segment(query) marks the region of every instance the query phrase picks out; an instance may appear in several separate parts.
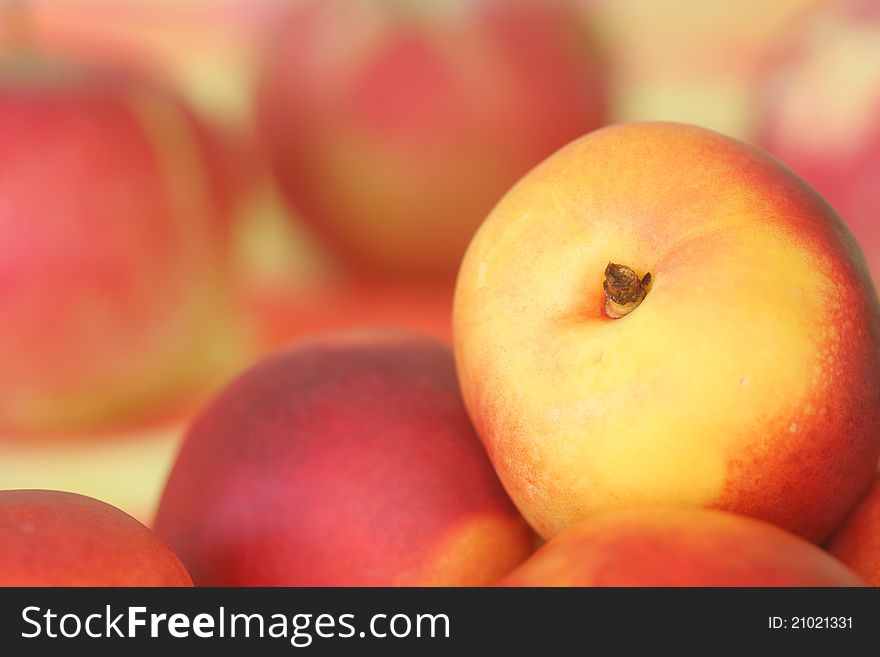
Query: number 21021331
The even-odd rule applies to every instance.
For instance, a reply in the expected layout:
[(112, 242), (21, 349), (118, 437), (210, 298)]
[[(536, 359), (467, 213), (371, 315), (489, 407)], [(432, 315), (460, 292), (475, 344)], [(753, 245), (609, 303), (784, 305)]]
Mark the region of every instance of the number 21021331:
[(853, 625), (853, 621), (852, 617), (839, 616), (794, 616), (786, 618), (771, 615), (768, 619), (768, 628), (774, 629), (852, 629)]

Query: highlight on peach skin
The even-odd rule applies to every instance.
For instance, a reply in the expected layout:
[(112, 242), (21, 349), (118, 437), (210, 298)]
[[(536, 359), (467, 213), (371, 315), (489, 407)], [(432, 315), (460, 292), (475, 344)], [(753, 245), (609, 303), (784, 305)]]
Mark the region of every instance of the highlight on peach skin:
[(303, 340), (272, 355), (241, 376), (198, 417), (186, 437), (159, 506), (154, 528), (187, 565), (197, 585), (237, 586), (492, 585), (532, 552), (534, 536), (506, 496), (467, 418), (456, 383), (450, 348), (430, 339), (397, 332), (340, 332)]

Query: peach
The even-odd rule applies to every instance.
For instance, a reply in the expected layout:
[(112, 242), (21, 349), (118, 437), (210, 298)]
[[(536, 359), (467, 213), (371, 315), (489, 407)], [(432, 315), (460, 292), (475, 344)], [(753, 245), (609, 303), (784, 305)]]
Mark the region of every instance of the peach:
[(842, 564), (814, 545), (769, 524), (750, 518), (722, 512), (699, 509), (625, 509), (597, 515), (580, 522), (550, 541), (501, 582), (507, 586), (561, 586), (758, 587), (779, 586), (796, 587), (861, 586), (860, 580)]
[(880, 477), (875, 477), (874, 482), (856, 508), (832, 537), (827, 545), (829, 552), (846, 564), (870, 586), (880, 586)]
[(283, 24), (269, 53), (260, 88), (258, 119), (279, 184), (294, 208), (359, 272), (407, 277), (438, 276), (451, 280), (471, 235), (500, 195), (532, 166), (571, 139), (604, 123), (607, 105), (603, 68), (583, 24), (581, 12), (568, 1), (520, 0), (394, 2), (386, 0), (317, 0), (300, 3)]
[(347, 585), (481, 585), (494, 583), (530, 554), (534, 537), (505, 494), (467, 418), (455, 380), (453, 361), (449, 348), (429, 339), (403, 333), (366, 331), (339, 333), (300, 341), (262, 361), (236, 381), (193, 423), (169, 478), (155, 521), (156, 532), (177, 551), (198, 585)]
[(145, 78), (42, 61), (12, 64), (0, 72), (0, 325), (0, 432), (12, 434), (93, 429), (147, 415), (214, 380), (241, 349), (226, 299), (225, 258), (229, 228), (218, 192), (212, 181), (195, 118), (177, 98)]
[(537, 167), (506, 195), (482, 226), (470, 246), (459, 275), (453, 311), (454, 354), (466, 407), (510, 496), (537, 531), (547, 538), (600, 511), (637, 506), (711, 507), (761, 518), (816, 542), (828, 537), (869, 486), (880, 451), (880, 309), (858, 246), (829, 205), (805, 183), (758, 149), (704, 129), (680, 124), (648, 123), (612, 126), (574, 141)]
[(191, 586), (192, 582), (186, 570), (174, 553), (146, 527), (117, 508), (91, 498), (71, 493), (45, 490), (0, 490), (0, 586)]
[(208, 173), (225, 215), (236, 215), (264, 175), (265, 167), (251, 127), (249, 86), (255, 47), (285, 0), (236, 0), (157, 3), (137, 1), (81, 0), (71, 4), (47, 0), (30, 0), (3, 8), (4, 29), (0, 28), (0, 52), (40, 50), (57, 58), (99, 67), (112, 64), (115, 68), (160, 82), (164, 86), (179, 90), (199, 116), (190, 126), (203, 154)]
[(880, 173), (880, 59), (876, 45), (880, 39), (880, 0), (840, 0), (821, 3), (793, 28), (761, 72), (757, 93), (757, 113), (756, 142), (807, 179), (836, 209), (860, 242), (875, 280), (880, 281)]

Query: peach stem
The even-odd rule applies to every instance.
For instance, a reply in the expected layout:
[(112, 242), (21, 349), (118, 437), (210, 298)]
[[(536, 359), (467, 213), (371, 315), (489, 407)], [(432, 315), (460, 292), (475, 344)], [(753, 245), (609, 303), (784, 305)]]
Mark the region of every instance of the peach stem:
[(614, 319), (622, 318), (639, 306), (646, 296), (653, 277), (649, 272), (640, 278), (633, 269), (627, 266), (613, 263), (609, 263), (605, 270), (605, 280), (602, 285), (606, 296), (605, 310), (608, 317)]

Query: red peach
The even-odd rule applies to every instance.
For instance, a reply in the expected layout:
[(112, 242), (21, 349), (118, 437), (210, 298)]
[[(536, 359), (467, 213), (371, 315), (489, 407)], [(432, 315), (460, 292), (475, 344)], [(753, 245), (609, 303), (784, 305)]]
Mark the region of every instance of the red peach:
[(9, 433), (88, 429), (148, 413), (205, 383), (237, 348), (232, 347), (224, 277), (227, 222), (202, 149), (203, 141), (187, 108), (171, 94), (145, 79), (102, 71), (74, 69), (42, 61), (13, 64), (0, 73), (0, 321), (0, 430)]
[(186, 570), (174, 553), (146, 527), (119, 509), (89, 497), (66, 492), (42, 490), (0, 490), (0, 586), (191, 586), (192, 582)]
[(472, 232), (502, 193), (526, 171), (569, 140), (604, 123), (606, 112), (605, 76), (579, 11), (570, 2), (523, 0), (393, 2), (365, 0), (319, 0), (299, 4), (281, 29), (270, 52), (260, 88), (258, 118), (278, 181), (293, 207), (351, 262), (372, 273), (453, 277)]
[(29, 0), (5, 8), (3, 15), (5, 30), (0, 27), (0, 51), (8, 55), (23, 51), (27, 54), (36, 49), (42, 54), (97, 67), (112, 65), (133, 75), (159, 81), (163, 86), (178, 89), (198, 113), (198, 120), (190, 120), (190, 127), (202, 153), (211, 183), (226, 215), (236, 214), (266, 170), (250, 122), (249, 103), (236, 98), (246, 98), (244, 79), (249, 78), (250, 62), (258, 42), (278, 12), (280, 0), (225, 0), (221, 2), (169, 3), (119, 2), (115, 0), (80, 0), (73, 4), (44, 0)]
[(750, 518), (717, 511), (657, 508), (611, 512), (594, 516), (576, 525), (546, 544), (501, 582), (508, 586), (857, 586), (861, 583), (847, 568), (815, 546), (772, 525)]
[(429, 339), (391, 332), (347, 332), (301, 341), (259, 363), (222, 393), (191, 426), (165, 489), (155, 523), (156, 531), (177, 551), (199, 585), (480, 585), (495, 583), (532, 552), (532, 533), (504, 492), (468, 420), (460, 398), (449, 348)]

